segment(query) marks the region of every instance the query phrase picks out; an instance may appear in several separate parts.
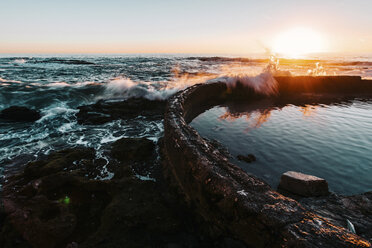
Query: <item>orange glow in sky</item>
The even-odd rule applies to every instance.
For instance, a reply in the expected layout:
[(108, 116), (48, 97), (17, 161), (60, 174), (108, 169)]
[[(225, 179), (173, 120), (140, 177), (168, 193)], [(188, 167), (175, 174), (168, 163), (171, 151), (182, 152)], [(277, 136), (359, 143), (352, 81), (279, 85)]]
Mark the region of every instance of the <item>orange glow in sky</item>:
[(108, 0), (104, 1), (94, 0), (67, 0), (63, 1), (33, 0), (1, 0), (0, 5), (0, 53), (198, 53), (221, 54), (241, 54), (264, 53), (269, 50), (291, 58), (313, 53), (323, 52), (340, 53), (372, 53), (372, 16), (370, 12), (372, 8), (372, 0), (280, 0), (255, 1), (237, 0), (205, 0), (201, 1), (191, 0), (164, 0), (155, 2), (150, 0), (126, 1)]

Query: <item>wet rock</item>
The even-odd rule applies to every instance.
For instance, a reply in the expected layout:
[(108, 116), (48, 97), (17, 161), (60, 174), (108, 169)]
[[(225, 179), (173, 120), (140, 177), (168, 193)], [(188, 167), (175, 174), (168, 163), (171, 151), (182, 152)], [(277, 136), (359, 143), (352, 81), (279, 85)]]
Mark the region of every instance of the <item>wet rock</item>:
[(328, 184), (325, 179), (324, 179), (311, 175), (304, 174), (299, 172), (292, 171), (288, 171), (282, 174), (280, 182), (278, 188), (288, 191), (292, 193), (304, 196), (320, 196), (329, 194)]
[(237, 156), (238, 160), (239, 160), (249, 163), (256, 161), (256, 157), (252, 154), (248, 154), (247, 156), (241, 155), (239, 155)]
[[(112, 157), (108, 161), (96, 158), (94, 149), (81, 148), (69, 149), (52, 153), (44, 159), (32, 162), (27, 165), (23, 172), (9, 177), (7, 182), (4, 186), (1, 199), (4, 207), (0, 209), (0, 247), (6, 248), (15, 247), (165, 247), (170, 244), (175, 247), (206, 247), (210, 245), (217, 247), (241, 247), (239, 242), (230, 242), (227, 246), (222, 242), (226, 237), (210, 237), (200, 231), (202, 223), (196, 222), (192, 212), (179, 202), (177, 196), (171, 192), (161, 177), (156, 178), (156, 181), (142, 181), (135, 177), (131, 167), (141, 163), (149, 166), (153, 163), (155, 146), (152, 141), (142, 138), (140, 139), (125, 139), (119, 140), (113, 144), (113, 153), (121, 162), (116, 162)], [(98, 180), (105, 169), (116, 175), (111, 180)], [(124, 151), (122, 156), (119, 151)]]
[(12, 121), (27, 122), (32, 122), (37, 120), (41, 118), (41, 116), (39, 112), (35, 110), (30, 109), (26, 107), (20, 106), (12, 106), (10, 107), (5, 109), (0, 112), (0, 119), (4, 119)]
[(116, 141), (112, 144), (112, 148), (111, 152), (113, 157), (124, 163), (142, 162), (151, 159), (154, 153), (155, 146), (154, 142), (148, 139), (144, 138), (123, 138)]
[(122, 139), (115, 141), (112, 145), (111, 153), (112, 157), (118, 159), (122, 164), (129, 165), (133, 169), (136, 174), (145, 177), (154, 177), (154, 174), (157, 174), (157, 168), (155, 167), (160, 167), (155, 149), (155, 143), (152, 141), (145, 138), (122, 138)]
[(101, 100), (96, 103), (91, 105), (87, 105), (78, 107), (79, 111), (77, 114), (77, 119), (79, 124), (102, 124), (113, 120), (120, 119), (132, 119), (141, 116), (145, 117), (152, 120), (159, 120), (163, 118), (166, 102), (161, 100), (150, 100), (142, 98), (131, 98), (123, 101), (119, 101)]
[[(29, 163), (26, 167), (23, 173), (17, 174), (8, 178), (8, 182), (4, 185), (3, 192), (3, 199), (4, 209), (7, 215), (5, 222), (8, 227), (12, 226), (17, 230), (21, 237), (34, 247), (65, 247), (66, 243), (71, 237), (78, 236), (77, 241), (82, 241), (90, 234), (96, 230), (100, 224), (100, 216), (112, 197), (108, 189), (108, 184), (103, 181), (90, 180), (87, 176), (88, 167), (77, 163), (78, 161), (86, 160), (93, 164), (94, 162), (94, 151), (90, 149), (85, 149), (71, 149), (57, 152), (49, 156), (48, 159)], [(2, 244), (6, 237), (2, 236), (0, 241)]]
[(78, 244), (76, 242), (72, 242), (65, 247), (67, 248), (78, 248)]
[(349, 220), (355, 227), (356, 234), (372, 242), (372, 191), (366, 193), (350, 196), (344, 196), (333, 194), (321, 197), (305, 197), (298, 200), (301, 204), (319, 215), (331, 220), (335, 224), (347, 228), (347, 220)]
[(222, 154), (228, 158), (231, 158), (232, 156), (227, 148), (218, 141), (214, 139), (209, 139), (211, 140), (208, 140), (212, 146), (216, 149)]

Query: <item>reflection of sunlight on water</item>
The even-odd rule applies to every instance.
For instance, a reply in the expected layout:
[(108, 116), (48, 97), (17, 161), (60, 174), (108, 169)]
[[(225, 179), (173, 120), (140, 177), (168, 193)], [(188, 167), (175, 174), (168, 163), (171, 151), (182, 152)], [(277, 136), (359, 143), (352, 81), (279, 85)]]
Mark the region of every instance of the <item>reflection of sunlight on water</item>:
[[(315, 103), (293, 103), (284, 106), (277, 102), (263, 101), (255, 103), (228, 103), (224, 106), (219, 106), (209, 110), (195, 118), (190, 125), (197, 130), (202, 137), (216, 140), (226, 147), (232, 155), (231, 161), (250, 173), (262, 178), (273, 187), (277, 187), (281, 174), (286, 171), (293, 170), (322, 177), (328, 181), (331, 190), (337, 193), (352, 194), (369, 191), (371, 183), (371, 160), (372, 138), (369, 134), (372, 127), (370, 111), (371, 107), (371, 100), (360, 100), (351, 101), (338, 100), (332, 101), (326, 100)], [(253, 165), (244, 163), (237, 159), (237, 155), (251, 153), (257, 157), (257, 161)], [(354, 180), (352, 185), (346, 183)]]
[(248, 132), (252, 130), (253, 129), (258, 128), (264, 123), (268, 121), (271, 115), (271, 111), (274, 109), (266, 109), (262, 110), (258, 110), (250, 112), (246, 112), (232, 113), (231, 112), (227, 110), (224, 114), (219, 117), (219, 120), (225, 120), (223, 121), (233, 122), (244, 117), (249, 124), (249, 127), (244, 131)]
[[(243, 131), (247, 132), (260, 127), (269, 120), (272, 115), (272, 111), (276, 110), (280, 110), (290, 105), (286, 105), (285, 107), (279, 108), (272, 108), (272, 107), (264, 109), (258, 109), (253, 111), (241, 112), (232, 112), (227, 108), (224, 114), (220, 115), (217, 119), (229, 122), (234, 122), (238, 120), (244, 120), (248, 123), (248, 127)], [(294, 109), (295, 111), (299, 111), (303, 114), (303, 118), (304, 117), (316, 116), (317, 108), (320, 106), (314, 105), (307, 105), (303, 106), (299, 106)]]
[(304, 105), (306, 106), (302, 106), (298, 109), (302, 112), (304, 117), (308, 117), (313, 116), (316, 114), (317, 108), (319, 106), (313, 105)]
[[(271, 113), (272, 109), (265, 109), (264, 111), (260, 112), (258, 116), (255, 118), (254, 125), (251, 127), (255, 128), (258, 128), (264, 123), (268, 121), (271, 115)], [(248, 131), (250, 130), (245, 130)]]

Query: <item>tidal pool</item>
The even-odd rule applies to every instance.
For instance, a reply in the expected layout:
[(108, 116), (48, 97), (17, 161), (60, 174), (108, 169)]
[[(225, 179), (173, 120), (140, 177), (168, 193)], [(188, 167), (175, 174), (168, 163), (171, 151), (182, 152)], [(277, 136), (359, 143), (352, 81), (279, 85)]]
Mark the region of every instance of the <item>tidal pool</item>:
[[(216, 140), (228, 149), (232, 156), (229, 160), (248, 172), (261, 178), (274, 188), (278, 186), (281, 174), (287, 171), (291, 170), (313, 175), (326, 179), (332, 192), (348, 195), (361, 193), (372, 190), (372, 100), (355, 100), (328, 104), (302, 104), (301, 106), (292, 104), (278, 106), (268, 100), (246, 104), (229, 104), (214, 107), (201, 114), (189, 124), (197, 130), (202, 137)], [(237, 159), (237, 155), (246, 155), (253, 154), (258, 159), (250, 164)]]

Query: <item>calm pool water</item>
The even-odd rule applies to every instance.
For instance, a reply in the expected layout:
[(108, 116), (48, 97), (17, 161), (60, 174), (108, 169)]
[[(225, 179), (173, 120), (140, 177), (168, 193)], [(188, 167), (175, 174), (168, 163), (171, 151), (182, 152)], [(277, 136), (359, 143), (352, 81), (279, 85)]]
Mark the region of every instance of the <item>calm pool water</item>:
[[(327, 179), (331, 191), (347, 195), (361, 193), (372, 190), (372, 101), (361, 101), (355, 100), (351, 102), (332, 105), (307, 105), (301, 106), (289, 105), (282, 107), (276, 107), (266, 101), (253, 105), (218, 106), (206, 111), (194, 119), (191, 124), (203, 137), (217, 140), (227, 148), (232, 155), (231, 162), (235, 163), (246, 171), (263, 179), (270, 184), (273, 188), (277, 187), (282, 173), (291, 170), (297, 171), (318, 176)], [(250, 163), (240, 161), (236, 158), (238, 154), (246, 155), (250, 153), (256, 155), (257, 161)]]

